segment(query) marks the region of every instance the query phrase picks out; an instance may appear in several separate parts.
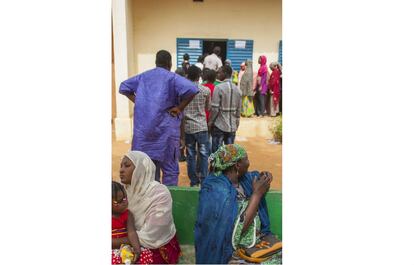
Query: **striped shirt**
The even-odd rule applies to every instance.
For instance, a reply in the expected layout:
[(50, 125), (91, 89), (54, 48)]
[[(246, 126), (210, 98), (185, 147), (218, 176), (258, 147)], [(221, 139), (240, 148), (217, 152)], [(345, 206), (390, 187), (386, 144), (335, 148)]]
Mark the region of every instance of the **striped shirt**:
[(211, 106), (211, 110), (209, 120), (209, 125), (213, 125), (222, 131), (227, 132), (236, 132), (238, 128), (240, 120), (241, 109), (242, 101), (242, 92), (236, 85), (232, 83), (230, 79), (226, 79), (225, 81), (221, 83), (216, 86), (214, 91)]
[(199, 132), (208, 131), (206, 116), (206, 111), (209, 111), (211, 106), (211, 101), (210, 92), (209, 88), (205, 87), (201, 85), (198, 85), (199, 92), (187, 106), (184, 110), (184, 125), (185, 133), (189, 134), (193, 134)]

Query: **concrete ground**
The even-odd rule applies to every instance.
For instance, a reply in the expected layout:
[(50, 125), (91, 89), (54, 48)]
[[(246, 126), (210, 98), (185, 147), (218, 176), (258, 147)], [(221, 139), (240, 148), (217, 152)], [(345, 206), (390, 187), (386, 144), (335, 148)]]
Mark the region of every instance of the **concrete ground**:
[[(282, 145), (269, 143), (270, 135), (268, 131), (268, 124), (274, 120), (273, 118), (267, 117), (265, 118), (242, 118), (240, 126), (237, 133), (236, 142), (246, 149), (250, 162), (250, 166), (249, 170), (267, 171), (271, 172), (273, 176), (273, 180), (271, 184), (271, 189), (282, 190)], [(114, 133), (113, 131), (112, 150), (112, 179), (118, 181), (119, 181), (119, 170), (121, 158), (130, 148), (130, 142), (124, 141), (115, 141)], [(187, 173), (186, 162), (180, 162), (179, 186), (189, 186), (190, 182)]]

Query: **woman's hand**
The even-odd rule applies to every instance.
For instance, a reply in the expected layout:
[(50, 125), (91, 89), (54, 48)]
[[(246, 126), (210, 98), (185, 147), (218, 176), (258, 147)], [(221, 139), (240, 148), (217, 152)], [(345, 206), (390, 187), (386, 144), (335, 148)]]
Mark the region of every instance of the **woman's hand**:
[(261, 198), (268, 190), (269, 190), (271, 181), (272, 181), (273, 177), (271, 173), (266, 171), (260, 173), (259, 178), (255, 178), (253, 181), (253, 193), (256, 194), (260, 195)]
[(244, 223), (242, 230), (242, 235), (246, 232), (248, 228), (251, 224), (253, 220), (257, 213), (259, 206), (261, 200), (270, 187), (270, 184), (273, 178), (271, 173), (264, 171), (266, 172), (261, 172), (258, 178), (253, 179), (253, 193), (249, 200), (249, 203), (246, 209)]
[(266, 171), (263, 171), (262, 174), (266, 174), (270, 179), (269, 185), (273, 180), (273, 176), (270, 172)]

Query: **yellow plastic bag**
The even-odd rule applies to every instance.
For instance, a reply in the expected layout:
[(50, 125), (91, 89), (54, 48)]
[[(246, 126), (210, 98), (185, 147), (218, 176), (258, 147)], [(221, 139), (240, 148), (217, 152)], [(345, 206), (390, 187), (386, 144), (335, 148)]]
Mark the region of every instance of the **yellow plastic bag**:
[(120, 249), (121, 253), (121, 257), (122, 263), (129, 265), (135, 261), (135, 255), (133, 251), (133, 248), (129, 245), (121, 245)]

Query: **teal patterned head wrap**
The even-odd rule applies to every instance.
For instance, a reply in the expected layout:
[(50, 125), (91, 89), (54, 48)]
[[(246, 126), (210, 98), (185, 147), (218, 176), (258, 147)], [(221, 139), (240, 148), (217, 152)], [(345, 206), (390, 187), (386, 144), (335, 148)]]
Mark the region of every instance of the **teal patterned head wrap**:
[(230, 144), (228, 145), (224, 145), (220, 146), (218, 150), (214, 153), (210, 155), (209, 159), (214, 175), (219, 175), (225, 170), (229, 168), (234, 165), (243, 158), (247, 156), (247, 154), (244, 148), (237, 144)]

